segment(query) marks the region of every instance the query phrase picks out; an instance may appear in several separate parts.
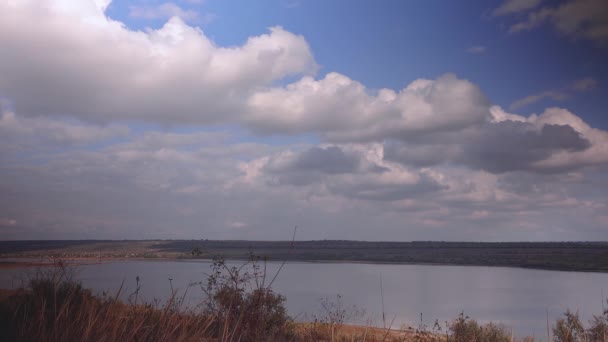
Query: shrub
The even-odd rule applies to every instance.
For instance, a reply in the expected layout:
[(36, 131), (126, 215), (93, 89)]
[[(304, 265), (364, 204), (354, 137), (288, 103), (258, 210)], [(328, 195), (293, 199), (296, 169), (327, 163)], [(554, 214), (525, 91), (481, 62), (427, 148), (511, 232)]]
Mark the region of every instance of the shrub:
[(434, 325), (430, 328), (423, 322), (422, 312), (420, 315), (420, 322), (417, 328), (409, 327), (409, 332), (413, 333), (412, 342), (433, 342), (442, 340), (443, 336), (441, 334), (442, 329), (440, 325), (439, 320), (435, 320)]
[(334, 341), (339, 338), (342, 327), (347, 323), (355, 321), (363, 317), (366, 313), (362, 310), (360, 310), (355, 306), (348, 306), (343, 303), (342, 296), (337, 294), (335, 299), (325, 298), (320, 299), (320, 305), (321, 309), (319, 313), (312, 314), (310, 323), (306, 325), (305, 332), (306, 337), (310, 340), (317, 341), (321, 340)]
[(594, 315), (592, 321), (590, 321), (590, 327), (587, 333), (589, 341), (599, 341), (601, 342), (608, 341), (608, 312), (605, 312), (604, 315), (598, 316)]
[(504, 327), (493, 323), (489, 323), (481, 326), (474, 320), (473, 320), (461, 313), (449, 326), (449, 331), (451, 332), (450, 341), (459, 342), (481, 341), (488, 342), (507, 342), (511, 341), (511, 336), (507, 332)]
[(585, 330), (577, 312), (574, 313), (568, 310), (564, 314), (563, 313), (564, 317), (557, 320), (553, 329), (554, 341), (559, 342), (571, 342), (586, 341), (586, 335)]
[(291, 321), (284, 306), (285, 297), (274, 292), (266, 282), (266, 272), (259, 266), (259, 258), (252, 256), (249, 262), (238, 266), (228, 266), (223, 259), (214, 259), (212, 266), (212, 273), (208, 277), (206, 285), (201, 287), (207, 296), (204, 308), (204, 314), (214, 318), (213, 328), (220, 339), (247, 341), (277, 341), (289, 339), (292, 334)]
[(465, 342), (469, 341), (478, 340), (480, 333), (480, 329), (476, 321), (469, 318), (469, 316), (465, 316), (463, 312), (461, 312), (458, 317), (458, 318), (453, 321), (449, 327), (452, 337), (453, 342)]

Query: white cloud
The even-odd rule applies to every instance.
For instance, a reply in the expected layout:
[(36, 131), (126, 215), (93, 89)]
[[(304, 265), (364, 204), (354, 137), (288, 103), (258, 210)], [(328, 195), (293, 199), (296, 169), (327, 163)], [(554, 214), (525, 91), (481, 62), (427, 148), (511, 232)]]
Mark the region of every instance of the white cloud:
[[(375, 140), (464, 127), (489, 118), (489, 102), (476, 85), (449, 74), (434, 80), (417, 80), (398, 92), (385, 88), (374, 94), (362, 84), (338, 73), (330, 73), (320, 80), (307, 76), (284, 87), (271, 87), (273, 83), (287, 76), (314, 71), (315, 63), (308, 45), (303, 37), (292, 34), (278, 27), (272, 28), (269, 34), (253, 37), (240, 47), (218, 47), (199, 30), (189, 26), (177, 18), (171, 18), (161, 29), (142, 32), (129, 30), (123, 25), (106, 17), (97, 7), (88, 8), (85, 17), (75, 15), (73, 7), (68, 9), (49, 7), (41, 12), (39, 6), (27, 2), (4, 8), (0, 13), (0, 36), (8, 53), (0, 55), (0, 90), (12, 100), (17, 111), (23, 115), (68, 115), (97, 122), (108, 122), (114, 120), (132, 120), (167, 123), (196, 123), (201, 124), (230, 123), (243, 124), (259, 132), (286, 134), (309, 132), (319, 132), (328, 139), (344, 141)], [(23, 29), (20, 23), (35, 21), (37, 25)], [(57, 53), (56, 45), (69, 50), (71, 54)], [(23, 60), (22, 55), (45, 57)]]
[(308, 76), (283, 88), (275, 88), (256, 93), (248, 100), (253, 113), (247, 120), (248, 125), (261, 132), (300, 133), (307, 132), (319, 132), (327, 139), (333, 141), (380, 141), (387, 138), (405, 139), (413, 135), (443, 131), (455, 130), (485, 121), (490, 117), (489, 102), (477, 86), (466, 80), (459, 79), (450, 73), (433, 80), (420, 79), (413, 82), (399, 92), (388, 89), (381, 89), (374, 95), (360, 83), (340, 74), (330, 73), (324, 78), (317, 81)]
[[(68, 115), (99, 122), (121, 119), (173, 123), (202, 123), (230, 122), (242, 115), (245, 99), (256, 89), (288, 76), (315, 71), (316, 66), (308, 45), (303, 37), (292, 34), (279, 27), (271, 28), (268, 34), (251, 37), (241, 46), (219, 47), (206, 37), (203, 32), (184, 23), (181, 19), (174, 17), (158, 30), (134, 31), (119, 22), (108, 19), (98, 6), (85, 6), (84, 0), (59, 7), (49, 1), (24, 2), (0, 4), (0, 37), (5, 53), (0, 55), (0, 92), (12, 100), (17, 111), (23, 115)], [(23, 26), (23, 22), (35, 22), (36, 25)], [(37, 56), (25, 59), (21, 56)]]

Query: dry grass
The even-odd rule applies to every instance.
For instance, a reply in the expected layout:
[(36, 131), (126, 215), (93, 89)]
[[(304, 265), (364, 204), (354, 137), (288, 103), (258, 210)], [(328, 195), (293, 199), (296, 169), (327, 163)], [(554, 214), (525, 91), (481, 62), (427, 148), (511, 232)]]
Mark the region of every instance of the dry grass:
[(119, 296), (98, 298), (62, 273), (57, 273), (54, 277), (33, 279), (28, 288), (19, 290), (4, 300), (0, 308), (2, 327), (2, 334), (9, 341), (201, 341), (208, 340), (208, 330), (214, 319), (189, 312), (179, 312), (174, 309), (175, 298), (171, 298), (162, 308), (149, 305), (127, 305), (115, 299)]
[[(274, 297), (268, 292), (243, 292), (219, 285), (221, 293), (210, 293), (215, 306), (219, 311), (204, 309), (195, 310), (182, 306), (183, 298), (174, 293), (164, 305), (148, 304), (126, 304), (118, 300), (121, 294), (121, 288), (113, 295), (96, 296), (72, 279), (72, 272), (61, 264), (56, 267), (31, 279), (27, 287), (16, 291), (4, 292), (0, 305), (0, 336), (7, 341), (148, 341), (270, 341), (290, 340), (291, 326), (282, 306), (282, 297)], [(227, 301), (220, 303), (219, 296)], [(278, 317), (275, 307), (280, 310)]]

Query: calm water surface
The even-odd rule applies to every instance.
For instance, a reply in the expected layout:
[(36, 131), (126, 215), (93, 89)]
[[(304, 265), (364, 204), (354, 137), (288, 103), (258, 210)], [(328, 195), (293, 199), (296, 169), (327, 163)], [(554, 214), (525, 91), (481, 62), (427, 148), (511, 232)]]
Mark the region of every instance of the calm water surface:
[[(441, 322), (453, 319), (461, 312), (482, 322), (490, 321), (501, 322), (515, 331), (518, 336), (535, 334), (536, 338), (546, 336), (546, 314), (552, 321), (568, 308), (579, 311), (585, 321), (602, 312), (602, 297), (608, 293), (608, 274), (549, 271), (493, 267), (365, 264), (341, 263), (287, 263), (272, 287), (287, 297), (286, 305), (291, 315), (301, 320), (306, 320), (306, 314), (320, 313), (319, 299), (324, 298), (335, 298), (340, 294), (344, 305), (364, 309), (367, 315), (357, 323), (365, 324), (365, 320), (372, 320), (373, 324), (382, 326), (381, 316), (382, 306), (380, 283), (382, 277), (385, 313), (388, 320), (395, 319), (393, 326), (398, 327), (402, 324), (419, 325), (421, 313), (425, 324), (432, 326), (436, 318)], [(135, 277), (139, 276), (141, 285), (140, 298), (150, 301), (156, 299), (165, 300), (172, 289), (186, 290), (191, 283), (206, 280), (205, 273), (210, 272), (210, 263), (206, 261), (121, 261), (83, 266), (78, 267), (78, 277), (85, 286), (100, 291), (116, 292), (124, 280), (124, 295), (132, 293), (136, 286)], [(0, 286), (4, 288), (18, 287), (33, 269), (0, 270)], [(189, 287), (187, 301), (193, 305), (201, 301), (203, 297), (200, 288)], [(279, 263), (268, 263), (268, 272), (272, 277), (279, 267)]]

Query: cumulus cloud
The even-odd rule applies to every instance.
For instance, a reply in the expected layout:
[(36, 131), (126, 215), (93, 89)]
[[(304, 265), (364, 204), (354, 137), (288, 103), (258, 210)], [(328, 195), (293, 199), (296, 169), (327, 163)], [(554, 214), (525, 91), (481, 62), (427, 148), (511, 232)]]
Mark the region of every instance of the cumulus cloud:
[(405, 139), (413, 135), (433, 132), (454, 130), (485, 121), (490, 117), (488, 100), (477, 86), (452, 74), (446, 74), (435, 80), (420, 79), (413, 82), (399, 92), (388, 89), (382, 89), (373, 94), (360, 83), (340, 74), (330, 73), (324, 78), (318, 81), (308, 77), (282, 88), (274, 88), (256, 94), (249, 99), (249, 104), (254, 112), (248, 122), (256, 130), (262, 132), (280, 132), (289, 133), (318, 132), (328, 141), (376, 141), (388, 138)]
[(566, 109), (554, 107), (549, 108), (539, 115), (534, 114), (526, 118), (518, 115), (505, 113), (498, 107), (493, 107), (492, 111), (496, 121), (510, 120), (529, 123), (538, 129), (548, 125), (555, 125), (572, 128), (578, 134), (580, 134), (580, 138), (588, 141), (589, 147), (581, 150), (569, 150), (556, 151), (546, 160), (540, 161), (536, 164), (536, 168), (556, 171), (559, 170), (570, 170), (580, 168), (591, 165), (601, 165), (608, 162), (608, 132), (598, 129), (592, 128), (579, 117)]
[[(244, 100), (256, 88), (288, 76), (315, 71), (315, 63), (305, 38), (290, 33), (279, 27), (270, 28), (270, 33), (249, 38), (243, 45), (234, 47), (218, 47), (199, 29), (189, 26), (177, 17), (172, 17), (161, 28), (144, 32), (131, 30), (121, 23), (108, 18), (103, 12), (106, 7), (87, 2), (24, 1), (0, 4), (0, 38), (5, 52), (0, 57), (0, 92), (12, 100), (17, 111), (24, 115), (68, 115), (98, 122), (106, 122), (117, 119), (175, 123), (201, 123), (230, 122), (243, 111)], [(23, 26), (24, 22), (35, 22), (36, 25)], [(25, 59), (21, 56), (37, 56)]]
[(447, 136), (441, 145), (436, 141), (411, 144), (406, 143), (386, 142), (384, 148), (384, 158), (407, 165), (422, 167), (437, 165), (444, 163), (462, 165), (472, 169), (479, 169), (494, 173), (501, 173), (513, 171), (544, 172), (562, 172), (590, 165), (600, 165), (608, 161), (605, 147), (608, 143), (607, 132), (591, 128), (578, 117), (566, 110), (558, 108), (551, 108), (539, 115), (533, 115), (527, 118), (514, 114), (507, 113), (497, 106), (491, 108), (493, 121), (461, 131), (458, 135)]
[(586, 166), (602, 165), (608, 162), (608, 132), (590, 127), (583, 120), (566, 109), (556, 108), (549, 108), (539, 116), (535, 115), (530, 116), (527, 120), (537, 126), (544, 125), (560, 125), (569, 126), (581, 134), (585, 139), (589, 141), (590, 147), (586, 149), (578, 151), (558, 151), (545, 160), (541, 161), (537, 164), (538, 168), (546, 170), (569, 170), (582, 168)]
[(519, 170), (538, 170), (537, 165), (557, 152), (564, 152), (568, 153), (586, 150), (590, 145), (589, 141), (580, 136), (570, 125), (544, 125), (538, 130), (529, 124), (520, 122), (507, 121), (488, 125), (463, 145), (463, 154), (459, 161), (473, 168), (478, 168), (495, 173)]
[[(272, 83), (285, 77), (314, 71), (316, 63), (305, 39), (277, 27), (271, 28), (269, 34), (249, 38), (242, 46), (226, 48), (217, 46), (199, 30), (174, 17), (158, 30), (133, 31), (105, 16), (102, 6), (90, 6), (76, 15), (75, 8), (54, 6), (49, 2), (21, 2), (1, 8), (0, 37), (7, 52), (0, 56), (0, 91), (12, 100), (17, 111), (23, 115), (67, 115), (97, 122), (121, 119), (170, 123), (196, 123), (200, 124), (231, 123), (244, 124), (258, 132), (288, 134), (319, 131), (329, 140), (374, 140), (466, 126), (487, 119), (489, 102), (476, 85), (448, 73), (435, 80), (417, 80), (398, 92), (388, 89), (373, 92), (360, 83), (338, 73), (330, 73), (321, 79), (305, 77), (284, 87), (271, 87)], [(38, 23), (23, 30), (21, 22), (34, 22)], [(58, 53), (57, 45), (71, 54)], [(23, 60), (24, 55), (41, 57)]]

